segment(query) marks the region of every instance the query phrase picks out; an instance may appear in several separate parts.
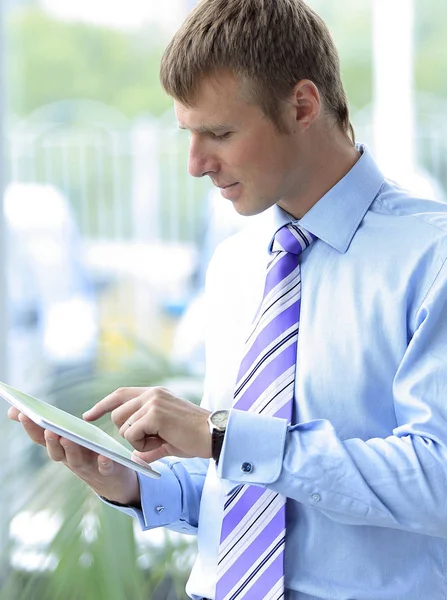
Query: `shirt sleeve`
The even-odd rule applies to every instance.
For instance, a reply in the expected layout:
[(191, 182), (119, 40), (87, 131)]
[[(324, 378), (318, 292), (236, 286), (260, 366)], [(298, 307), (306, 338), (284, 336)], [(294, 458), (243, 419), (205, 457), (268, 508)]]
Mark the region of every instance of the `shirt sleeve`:
[(436, 536), (447, 537), (447, 267), (445, 262), (410, 324), (411, 340), (394, 378), (393, 393), (397, 425), (387, 438), (341, 440), (329, 420), (317, 420), (288, 427), (278, 419), (232, 410), (219, 463), (219, 475), (232, 483), (227, 490), (241, 483), (262, 485), (306, 505), (312, 506), (333, 520), (345, 524), (387, 527)]
[(123, 506), (102, 500), (107, 504), (137, 519), (142, 529), (147, 530), (162, 526), (177, 532), (183, 533), (196, 534), (202, 489), (208, 466), (209, 460), (194, 458), (196, 459), (166, 459), (153, 463), (153, 467), (161, 474), (160, 478), (156, 479), (137, 473), (140, 485), (141, 509), (129, 506)]

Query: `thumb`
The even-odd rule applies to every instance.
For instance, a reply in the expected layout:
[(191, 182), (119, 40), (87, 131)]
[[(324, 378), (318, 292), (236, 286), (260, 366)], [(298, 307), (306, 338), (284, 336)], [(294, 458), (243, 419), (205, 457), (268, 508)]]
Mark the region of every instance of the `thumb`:
[(133, 451), (132, 455), (132, 459), (141, 464), (142, 463), (146, 465), (151, 463), (162, 458), (166, 457), (170, 455), (166, 449), (162, 445), (152, 450), (143, 452)]
[(98, 455), (98, 471), (99, 471), (101, 475), (108, 476), (112, 474), (114, 470), (115, 465), (113, 461), (110, 459), (106, 457), (100, 455), (99, 457)]

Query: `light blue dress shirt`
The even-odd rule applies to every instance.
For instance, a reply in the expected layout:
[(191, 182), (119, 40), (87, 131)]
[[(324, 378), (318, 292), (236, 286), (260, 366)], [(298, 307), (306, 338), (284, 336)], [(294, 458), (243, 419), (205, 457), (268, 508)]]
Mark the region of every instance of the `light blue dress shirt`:
[[(366, 147), (360, 147), (363, 154), (352, 170), (301, 219), (300, 224), (319, 238), (302, 256), (302, 296), (293, 426), (282, 420), (232, 410), (218, 470), (212, 461), (174, 459), (155, 464), (162, 474), (160, 481), (140, 477), (142, 510), (123, 509), (137, 517), (144, 529), (167, 525), (172, 530), (198, 533), (199, 554), (186, 590), (192, 598), (214, 597), (223, 495), (241, 482), (265, 486), (287, 496), (286, 579), (287, 597), (296, 600), (446, 600), (447, 592), (447, 205), (412, 197), (383, 177)], [(203, 405), (210, 410), (232, 407), (232, 392), (243, 350), (244, 337), (262, 295), (268, 245), (275, 231), (290, 218), (275, 206), (264, 219), (223, 243), (215, 253), (207, 280), (207, 373)], [(251, 462), (254, 470), (248, 474), (241, 470), (242, 462)]]

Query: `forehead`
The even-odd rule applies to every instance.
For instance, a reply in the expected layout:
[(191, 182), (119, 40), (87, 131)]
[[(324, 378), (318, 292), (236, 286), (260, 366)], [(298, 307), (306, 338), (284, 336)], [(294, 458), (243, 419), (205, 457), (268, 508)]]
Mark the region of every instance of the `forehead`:
[(244, 86), (236, 77), (228, 73), (222, 73), (214, 76), (203, 78), (198, 85), (192, 105), (186, 105), (177, 100), (174, 101), (175, 112), (180, 127), (191, 130), (197, 130), (221, 128), (230, 125), (234, 125), (249, 118), (253, 118), (260, 110), (254, 103), (249, 101), (244, 93)]

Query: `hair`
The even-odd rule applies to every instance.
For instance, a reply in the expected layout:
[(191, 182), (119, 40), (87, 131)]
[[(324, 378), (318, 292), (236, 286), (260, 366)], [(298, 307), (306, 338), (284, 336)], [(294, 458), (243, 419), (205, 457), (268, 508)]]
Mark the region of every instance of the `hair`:
[(251, 98), (276, 125), (281, 128), (280, 110), (282, 102), (289, 97), (298, 81), (309, 78), (316, 86), (322, 98), (325, 111), (332, 117), (350, 139), (354, 142), (354, 133), (349, 117), (348, 101), (341, 79), (338, 53), (328, 28), (322, 19), (302, 0), (201, 0), (191, 12), (166, 49), (161, 62), (160, 78), (162, 86), (169, 95), (186, 106), (193, 106), (200, 82), (206, 77), (215, 75), (224, 69), (233, 73), (249, 88)]

